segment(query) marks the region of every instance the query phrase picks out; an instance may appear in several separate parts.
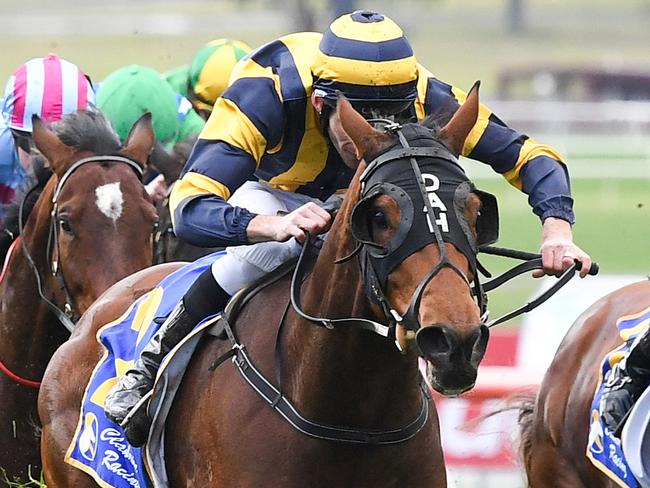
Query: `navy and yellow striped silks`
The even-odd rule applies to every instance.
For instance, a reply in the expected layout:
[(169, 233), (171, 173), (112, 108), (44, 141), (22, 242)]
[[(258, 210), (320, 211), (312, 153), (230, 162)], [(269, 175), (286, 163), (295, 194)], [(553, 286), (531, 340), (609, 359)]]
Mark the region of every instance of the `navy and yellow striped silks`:
[(606, 355), (602, 362), (598, 386), (591, 406), (589, 435), (586, 455), (596, 467), (614, 481), (618, 486), (630, 488), (637, 488), (639, 484), (634, 477), (626, 461), (621, 445), (621, 440), (613, 434), (603, 421), (600, 412), (600, 404), (604, 387), (603, 380), (608, 372), (629, 353), (631, 346), (636, 338), (644, 334), (650, 325), (650, 307), (639, 312), (621, 317), (616, 322), (620, 337), (626, 342), (619, 347)]
[[(183, 238), (202, 246), (237, 245), (246, 243), (246, 227), (254, 215), (243, 209), (230, 207), (224, 202), (247, 179), (260, 179), (275, 187), (324, 199), (339, 189), (346, 188), (353, 173), (321, 134), (318, 116), (310, 101), (313, 90), (312, 68), (322, 36), (316, 33), (297, 33), (279, 39), (258, 48), (236, 66), (230, 86), (218, 100), (178, 184), (174, 187), (170, 202), (176, 233)], [(534, 212), (542, 218), (557, 217), (573, 222), (574, 217), (566, 167), (557, 152), (510, 128), (484, 105), (480, 105), (478, 120), (465, 143), (462, 154), (489, 165), (527, 195)], [(466, 92), (436, 79), (423, 65), (417, 64), (415, 107), (419, 121), (434, 113), (443, 125), (466, 99)]]
[[(80, 417), (76, 431), (65, 457), (65, 461), (88, 474), (103, 488), (147, 488), (149, 482), (142, 449), (133, 447), (126, 441), (122, 428), (108, 420), (104, 413), (104, 405), (106, 394), (139, 357), (142, 350), (161, 325), (153, 319), (168, 315), (199, 275), (225, 252), (221, 251), (204, 257), (179, 269), (167, 277), (154, 289), (137, 300), (120, 318), (102, 327), (97, 333), (97, 339), (103, 347), (104, 352), (90, 378), (82, 401)], [(197, 325), (197, 329), (207, 322), (209, 318)]]

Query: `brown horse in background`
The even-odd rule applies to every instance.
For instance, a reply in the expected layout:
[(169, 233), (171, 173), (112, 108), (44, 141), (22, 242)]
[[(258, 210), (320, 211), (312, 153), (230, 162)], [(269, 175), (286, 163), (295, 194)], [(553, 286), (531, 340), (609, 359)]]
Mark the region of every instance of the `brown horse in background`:
[[(168, 418), (165, 442), (169, 486), (281, 487), (447, 487), (437, 416), (433, 404), (418, 433), (402, 442), (390, 444), (343, 443), (307, 436), (292, 427), (240, 377), (239, 371), (228, 361), (212, 371), (213, 362), (232, 348), (229, 342), (206, 335), (196, 351)], [(268, 378), (274, 378), (274, 346), (278, 337), (278, 350), (282, 367), (282, 391), (303, 415), (316, 422), (371, 431), (399, 430), (415, 420), (429, 401), (422, 401), (417, 356), (412, 347), (402, 356), (389, 340), (349, 324), (332, 329), (316, 326), (289, 307), (290, 279), (283, 278), (261, 291), (246, 304), (236, 321), (235, 330), (257, 368)], [(427, 245), (402, 259), (389, 275), (385, 295), (395, 312), (404, 315), (414, 295), (421, 297), (415, 316), (422, 326), (415, 339), (429, 365), (429, 378), (442, 393), (456, 394), (472, 387), (487, 343), (487, 333), (468, 282), (474, 279), (468, 260), (454, 245), (441, 242)], [(84, 388), (102, 351), (94, 336), (100, 327), (121, 315), (137, 297), (144, 294), (179, 265), (170, 264), (145, 270), (115, 285), (86, 312), (72, 338), (58, 350), (47, 370), (39, 400), (39, 413), (43, 423), (42, 452), (45, 477), (49, 488), (97, 486), (92, 478), (63, 461), (77, 425)], [(350, 229), (354, 210), (376, 245), (387, 246), (396, 235), (405, 209), (394, 197), (382, 193), (359, 207), (360, 178), (366, 166), (361, 162), (313, 269), (301, 287), (303, 309), (316, 316), (334, 318), (359, 317), (385, 323), (389, 321), (379, 306), (371, 302), (366, 293), (363, 273)], [(332, 128), (354, 146), (358, 160), (396, 146), (396, 136), (373, 129), (343, 98), (331, 120)], [(458, 154), (477, 117), (478, 93), (473, 90), (465, 103), (436, 137)], [(469, 229), (475, 234), (481, 199), (472, 191), (459, 204)], [(408, 175), (411, 170), (409, 160), (405, 158), (401, 171)], [(397, 324), (396, 336), (406, 345), (402, 328)], [(442, 254), (449, 259), (443, 266)]]
[(615, 323), (623, 316), (639, 312), (650, 306), (650, 281), (644, 281), (624, 287), (600, 299), (586, 310), (574, 323), (562, 342), (544, 378), (536, 398), (528, 398), (520, 411), (521, 447), (530, 488), (612, 488), (618, 486), (594, 466), (586, 456), (588, 441), (591, 405), (599, 378), (601, 364), (604, 356), (623, 343)]
[[(0, 373), (0, 468), (4, 469), (9, 480), (26, 478), (29, 469), (35, 478), (40, 475), (38, 422), (36, 409), (39, 382), (53, 353), (70, 335), (39, 293), (60, 310), (65, 310), (71, 317), (81, 315), (102, 292), (117, 281), (152, 264), (152, 230), (157, 218), (154, 208), (141, 183), (139, 174), (153, 144), (153, 133), (149, 116), (142, 118), (134, 127), (124, 148), (120, 149), (119, 140), (100, 113), (87, 111), (69, 115), (48, 130), (38, 118), (34, 120), (33, 142), (48, 162), (53, 173), (32, 210), (10, 257), (0, 287), (0, 361), (3, 367)], [(72, 321), (61, 318), (70, 328)]]

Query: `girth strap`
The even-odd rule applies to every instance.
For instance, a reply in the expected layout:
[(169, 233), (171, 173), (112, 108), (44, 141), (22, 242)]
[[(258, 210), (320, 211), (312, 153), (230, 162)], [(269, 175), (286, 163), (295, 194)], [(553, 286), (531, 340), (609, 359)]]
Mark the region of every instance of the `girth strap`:
[(301, 415), (290, 401), (275, 388), (254, 366), (246, 353), (244, 346), (239, 346), (236, 351), (233, 361), (244, 378), (262, 398), (290, 423), (294, 428), (305, 434), (318, 439), (349, 443), (366, 444), (394, 444), (403, 442), (415, 436), (424, 426), (428, 420), (429, 410), (429, 399), (426, 387), (421, 384), (421, 405), (420, 412), (414, 420), (401, 428), (390, 430), (367, 430), (333, 426), (319, 423), (310, 420)]
[(383, 445), (400, 443), (410, 439), (420, 432), (426, 424), (429, 417), (429, 403), (431, 399), (426, 385), (420, 377), (421, 399), (421, 408), (416, 418), (401, 428), (386, 430), (368, 430), (322, 424), (308, 419), (302, 415), (290, 401), (273, 385), (266, 378), (254, 365), (247, 354), (245, 345), (239, 344), (227, 319), (222, 316), (221, 322), (233, 348), (214, 360), (210, 368), (211, 372), (228, 359), (232, 358), (233, 363), (250, 386), (275, 410), (297, 430), (311, 437), (320, 439), (346, 443)]

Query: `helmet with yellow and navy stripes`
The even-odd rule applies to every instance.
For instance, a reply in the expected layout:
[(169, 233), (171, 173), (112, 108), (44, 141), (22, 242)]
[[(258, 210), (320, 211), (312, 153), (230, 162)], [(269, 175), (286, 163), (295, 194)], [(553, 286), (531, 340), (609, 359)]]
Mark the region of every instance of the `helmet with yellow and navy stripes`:
[(314, 79), (314, 94), (324, 99), (326, 104), (332, 106), (336, 103), (337, 91), (342, 92), (358, 111), (367, 117), (394, 115), (411, 109), (417, 97), (418, 67), (412, 49), (401, 28), (389, 18), (377, 12), (365, 10), (360, 10), (337, 18), (324, 33), (311, 69)]

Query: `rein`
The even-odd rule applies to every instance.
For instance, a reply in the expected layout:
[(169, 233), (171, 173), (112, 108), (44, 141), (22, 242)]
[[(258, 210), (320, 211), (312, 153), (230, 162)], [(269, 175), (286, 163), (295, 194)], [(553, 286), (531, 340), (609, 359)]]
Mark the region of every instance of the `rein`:
[[(358, 253), (362, 253), (364, 278), (371, 299), (380, 305), (389, 325), (385, 325), (369, 319), (361, 318), (351, 318), (333, 319), (311, 316), (304, 311), (300, 302), (300, 289), (302, 270), (303, 252), (296, 267), (291, 292), (291, 302), (296, 312), (303, 318), (313, 324), (331, 329), (337, 326), (351, 326), (373, 331), (385, 337), (399, 324), (414, 332), (421, 328), (418, 317), (420, 302), (427, 284), (444, 268), (448, 267), (461, 277), (468, 287), (473, 288), (465, 273), (452, 263), (447, 252), (441, 230), (434, 222), (430, 227), (439, 251), (439, 261), (422, 280), (417, 287), (405, 313), (402, 317), (391, 304), (385, 294), (376, 269), (371, 258), (376, 252), (378, 245), (357, 235), (352, 228), (352, 233), (358, 244), (353, 253), (337, 261), (342, 263)], [(361, 185), (361, 202), (372, 195), (377, 187), (381, 188), (382, 184), (369, 184), (371, 177), (383, 166), (399, 160), (408, 159), (427, 213), (433, 223), (436, 215), (426, 190), (424, 181), (416, 157), (426, 157), (440, 159), (457, 165), (458, 161), (446, 147), (442, 146), (411, 147), (403, 133), (399, 124), (386, 123), (385, 131), (397, 134), (401, 147), (389, 151), (370, 162), (360, 177)], [(487, 316), (487, 301), (478, 279), (476, 268), (472, 266), (475, 279), (473, 294), (477, 299), (482, 318)], [(397, 194), (405, 192), (394, 186), (388, 190)], [(307, 233), (306, 246), (310, 237)]]
[[(521, 260), (525, 262), (515, 266), (497, 277), (483, 284), (483, 292), (487, 293), (516, 277), (527, 272), (538, 269), (543, 269), (541, 255), (522, 251), (490, 246), (486, 246), (479, 249), (481, 253)], [(528, 303), (491, 321), (486, 324), (488, 328), (495, 326), (536, 308), (550, 298), (573, 278), (582, 266), (580, 261), (576, 260), (574, 265), (568, 268), (559, 276), (557, 281), (550, 287)], [(599, 265), (593, 262), (588, 273), (590, 275), (597, 275), (599, 271)]]
[[(429, 418), (429, 404), (431, 397), (424, 381), (420, 376), (421, 407), (417, 416), (403, 427), (396, 429), (377, 430), (361, 429), (323, 424), (309, 419), (302, 415), (289, 399), (282, 392), (280, 388), (280, 372), (277, 372), (278, 387), (274, 386), (255, 366), (246, 352), (246, 346), (238, 341), (225, 313), (223, 313), (220, 321), (231, 345), (231, 349), (216, 359), (209, 369), (213, 371), (226, 360), (232, 358), (233, 363), (250, 386), (275, 410), (292, 426), (302, 433), (314, 438), (344, 443), (382, 445), (401, 443), (410, 439), (422, 430)], [(296, 269), (305, 268), (299, 264), (304, 262), (304, 257), (309, 247), (307, 240), (303, 247)], [(303, 274), (294, 272), (292, 279), (292, 296), (297, 278), (302, 280)], [(276, 340), (276, 366), (279, 361), (279, 331)], [(278, 275), (274, 281), (282, 277), (284, 273)], [(317, 324), (330, 328), (326, 324)], [(280, 327), (284, 321), (284, 315)], [(348, 319), (354, 321), (360, 319)], [(351, 321), (349, 325), (355, 325)]]
[[(154, 233), (153, 244), (153, 265), (164, 263), (168, 261), (169, 241), (174, 235), (173, 226), (170, 219), (168, 223), (164, 226), (159, 225)], [(164, 194), (164, 197), (160, 205), (164, 209), (168, 210), (169, 198), (176, 183), (174, 182), (168, 186)], [(159, 216), (162, 212), (158, 212)]]
[[(387, 124), (386, 131), (396, 132), (402, 147), (391, 150), (372, 161), (361, 175), (361, 197), (358, 205), (380, 191), (388, 191), (403, 204), (411, 200), (400, 187), (382, 182), (367, 185), (371, 177), (381, 166), (399, 160), (408, 159), (427, 213), (434, 225), (429, 226), (439, 250), (439, 260), (419, 284), (403, 317), (391, 306), (384, 292), (377, 272), (370, 257), (375, 252), (380, 258), (389, 255), (384, 248), (356, 233), (354, 227), (354, 208), (352, 212), (351, 232), (357, 243), (355, 250), (334, 264), (344, 262), (356, 255), (360, 256), (366, 289), (371, 291), (369, 298), (380, 304), (389, 325), (365, 318), (329, 318), (309, 315), (302, 307), (300, 293), (307, 272), (306, 257), (310, 248), (310, 236), (308, 232), (293, 273), (290, 291), (290, 302), (296, 314), (311, 324), (329, 329), (337, 327), (352, 327), (372, 331), (386, 338), (399, 324), (414, 332), (421, 328), (418, 317), (420, 304), (426, 286), (444, 267), (449, 267), (464, 280), (478, 302), (482, 324), (487, 318), (487, 293), (522, 273), (542, 267), (540, 255), (484, 246), (471, 246), (474, 253), (481, 252), (528, 260), (482, 286), (478, 279), (478, 269), (489, 275), (477, 260), (469, 265), (475, 278), (473, 288), (465, 273), (450, 260), (441, 231), (434, 221), (436, 217), (416, 158), (421, 157), (437, 158), (457, 164), (457, 160), (444, 146), (428, 147), (410, 147), (398, 124)], [(424, 428), (429, 417), (429, 403), (431, 399), (427, 386), (420, 374), (421, 407), (417, 416), (401, 428), (386, 430), (366, 430), (318, 423), (303, 416), (281, 390), (281, 349), (280, 336), (288, 305), (277, 332), (275, 348), (276, 387), (255, 366), (246, 352), (246, 346), (238, 341), (229, 321), (229, 313), (222, 313), (221, 323), (231, 346), (230, 350), (217, 358), (210, 367), (211, 372), (229, 358), (247, 382), (264, 400), (297, 430), (311, 437), (345, 443), (382, 445), (401, 443), (413, 437)], [(493, 326), (529, 311), (541, 304), (567, 283), (580, 267), (580, 262), (563, 273), (555, 285), (531, 302), (485, 325)], [(399, 229), (401, 239), (406, 239), (408, 232)], [(593, 265), (593, 274), (597, 273), (597, 265)], [(468, 230), (462, 229), (469, 241)]]

